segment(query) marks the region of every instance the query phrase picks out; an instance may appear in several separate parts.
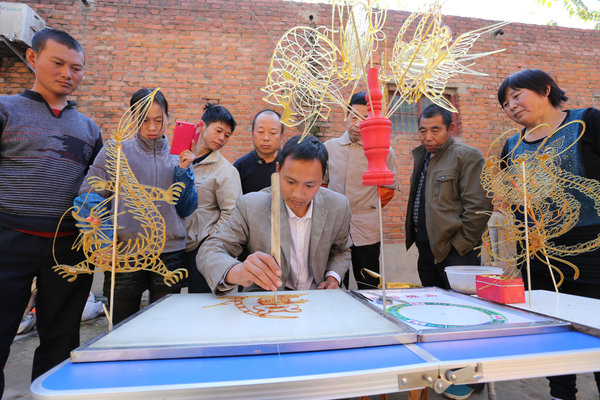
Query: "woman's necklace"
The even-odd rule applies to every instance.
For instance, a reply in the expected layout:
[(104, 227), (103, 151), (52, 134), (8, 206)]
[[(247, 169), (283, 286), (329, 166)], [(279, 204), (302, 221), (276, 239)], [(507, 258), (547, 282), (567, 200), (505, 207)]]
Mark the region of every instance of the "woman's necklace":
[(536, 126), (530, 129), (526, 128), (524, 135), (524, 139), (531, 142), (541, 139), (553, 134), (560, 126), (566, 117), (566, 111), (557, 111), (553, 117), (551, 123), (543, 123)]

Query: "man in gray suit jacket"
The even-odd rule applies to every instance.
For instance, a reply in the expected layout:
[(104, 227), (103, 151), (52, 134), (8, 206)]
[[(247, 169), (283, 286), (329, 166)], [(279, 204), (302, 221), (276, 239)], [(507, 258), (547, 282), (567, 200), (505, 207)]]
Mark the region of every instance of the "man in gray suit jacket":
[[(347, 198), (320, 186), (326, 170), (328, 158), (327, 151), (322, 143), (315, 137), (308, 136), (298, 144), (300, 136), (294, 136), (287, 141), (280, 154), (281, 214), (281, 266), (277, 265), (270, 253), (271, 192), (269, 188), (240, 197), (228, 222), (202, 244), (196, 259), (198, 268), (215, 294), (225, 294), (240, 285), (256, 291), (262, 289), (270, 291), (285, 288), (295, 290), (320, 289), (338, 289), (342, 278), (351, 264), (351, 258), (349, 242), (350, 208)], [(245, 246), (250, 254), (243, 263), (236, 259)]]

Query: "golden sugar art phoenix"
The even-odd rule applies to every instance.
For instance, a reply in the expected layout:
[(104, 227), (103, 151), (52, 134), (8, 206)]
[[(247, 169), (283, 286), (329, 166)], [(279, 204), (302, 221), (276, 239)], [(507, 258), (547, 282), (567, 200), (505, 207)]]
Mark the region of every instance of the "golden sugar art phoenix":
[[(378, 2), (370, 0), (333, 1), (331, 27), (322, 26), (316, 27), (302, 26), (291, 28), (281, 37), (274, 50), (265, 86), (261, 90), (267, 94), (263, 99), (270, 104), (282, 107), (282, 123), (288, 126), (304, 125), (302, 131), (304, 137), (311, 129), (319, 118), (328, 118), (332, 106), (337, 105), (346, 110), (346, 104), (361, 81), (366, 80), (366, 68), (373, 63), (374, 56), (385, 36), (383, 31), (387, 12)], [(416, 102), (421, 96), (425, 96), (435, 103), (453, 112), (457, 111), (442, 95), (449, 79), (458, 74), (486, 75), (470, 68), (472, 64), (467, 62), (502, 51), (498, 50), (474, 54), (467, 54), (474, 43), (484, 34), (507, 24), (503, 22), (462, 34), (453, 41), (450, 28), (442, 23), (441, 8), (438, 2), (434, 2), (426, 11), (411, 14), (398, 32), (390, 62), (383, 48), (380, 65), (384, 68), (389, 68), (389, 72), (381, 71), (381, 85), (391, 81), (395, 86), (391, 107), (383, 106), (387, 118), (402, 104)], [(345, 97), (342, 93), (348, 91), (349, 95)]]

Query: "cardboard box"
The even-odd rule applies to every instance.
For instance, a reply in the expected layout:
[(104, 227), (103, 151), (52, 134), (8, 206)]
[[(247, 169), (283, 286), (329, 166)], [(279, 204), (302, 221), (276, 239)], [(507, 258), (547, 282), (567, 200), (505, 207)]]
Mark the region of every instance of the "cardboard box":
[(479, 297), (503, 304), (520, 303), (525, 302), (524, 287), (523, 281), (521, 278), (517, 278), (501, 275), (476, 275), (476, 293)]

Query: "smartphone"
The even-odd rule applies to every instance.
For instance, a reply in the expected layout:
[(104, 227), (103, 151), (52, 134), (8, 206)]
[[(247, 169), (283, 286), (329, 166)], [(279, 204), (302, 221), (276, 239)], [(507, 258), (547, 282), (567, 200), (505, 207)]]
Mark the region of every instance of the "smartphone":
[(199, 137), (203, 123), (201, 122), (195, 125), (191, 123), (179, 121), (176, 121), (171, 145), (169, 153), (178, 155), (185, 150), (191, 150), (196, 143)]

